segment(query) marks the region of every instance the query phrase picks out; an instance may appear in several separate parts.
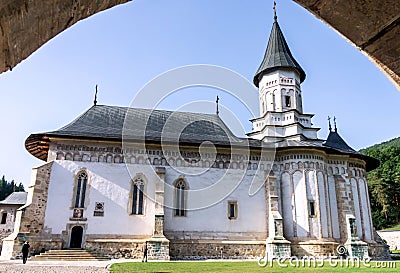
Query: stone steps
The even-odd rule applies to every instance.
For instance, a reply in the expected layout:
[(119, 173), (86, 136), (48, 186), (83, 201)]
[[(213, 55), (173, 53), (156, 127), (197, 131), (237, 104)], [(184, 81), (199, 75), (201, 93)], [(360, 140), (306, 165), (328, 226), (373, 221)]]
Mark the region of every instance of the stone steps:
[(29, 260), (34, 261), (99, 261), (110, 260), (110, 258), (101, 255), (97, 253), (92, 252), (85, 250), (78, 250), (72, 249), (74, 250), (50, 250), (44, 253), (29, 258)]

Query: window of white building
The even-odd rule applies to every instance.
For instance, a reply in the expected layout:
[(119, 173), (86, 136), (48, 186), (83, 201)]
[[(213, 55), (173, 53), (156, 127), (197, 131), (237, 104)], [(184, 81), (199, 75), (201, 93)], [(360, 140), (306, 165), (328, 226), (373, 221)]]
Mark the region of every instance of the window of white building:
[(185, 216), (186, 214), (186, 210), (185, 212), (186, 206), (186, 202), (187, 186), (184, 180), (180, 179), (182, 180), (178, 180), (175, 185), (175, 216)]
[(313, 201), (309, 201), (309, 216), (311, 217), (315, 217), (316, 215), (315, 206), (315, 202)]
[(289, 96), (285, 96), (285, 106), (287, 107), (291, 107), (291, 97)]
[(230, 220), (234, 220), (237, 219), (238, 212), (238, 208), (237, 201), (228, 201), (228, 217)]
[(6, 224), (7, 218), (7, 212), (3, 212), (2, 215), (1, 219), (1, 223), (0, 224)]
[(144, 198), (145, 182), (140, 178), (137, 179), (133, 181), (132, 190), (131, 214), (138, 215), (143, 215), (144, 213)]
[(75, 197), (74, 208), (84, 208), (85, 206), (85, 198), (87, 186), (88, 178), (86, 172), (82, 172), (78, 174), (76, 182), (76, 186)]

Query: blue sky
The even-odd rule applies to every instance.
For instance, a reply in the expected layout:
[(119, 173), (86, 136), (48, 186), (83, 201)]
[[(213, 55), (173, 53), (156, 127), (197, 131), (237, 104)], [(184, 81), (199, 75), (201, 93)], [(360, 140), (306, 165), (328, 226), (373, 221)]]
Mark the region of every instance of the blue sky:
[[(51, 131), (62, 127), (90, 107), (93, 103), (95, 84), (99, 85), (98, 104), (129, 106), (137, 91), (159, 74), (181, 66), (195, 64), (209, 64), (225, 67), (234, 71), (251, 81), (263, 57), (273, 21), (273, 0), (254, 0), (250, 1), (234, 0), (136, 0), (130, 3), (113, 8), (82, 21), (55, 37), (11, 71), (0, 75), (1, 109), (0, 123), (2, 131), (0, 145), (4, 155), (0, 158), (0, 174), (28, 185), (32, 168), (43, 163), (28, 153), (24, 147), (24, 141), (32, 133)], [(292, 1), (278, 1), (278, 20), (291, 50), (296, 59), (306, 72), (307, 77), (302, 86), (304, 112), (315, 114), (313, 122), (316, 127), (320, 127), (319, 138), (327, 138), (327, 116), (336, 116), (340, 135), (354, 148), (358, 149), (400, 136), (397, 111), (400, 104), (400, 94), (392, 84), (362, 53), (347, 42), (336, 32)], [(221, 105), (233, 112), (247, 132), (251, 130), (249, 119), (253, 118), (240, 102), (222, 91), (208, 88), (192, 87), (175, 93), (160, 104), (159, 108), (174, 110), (192, 101), (201, 100), (215, 101), (215, 96), (219, 95)], [(215, 109), (205, 108), (204, 112), (211, 112)]]

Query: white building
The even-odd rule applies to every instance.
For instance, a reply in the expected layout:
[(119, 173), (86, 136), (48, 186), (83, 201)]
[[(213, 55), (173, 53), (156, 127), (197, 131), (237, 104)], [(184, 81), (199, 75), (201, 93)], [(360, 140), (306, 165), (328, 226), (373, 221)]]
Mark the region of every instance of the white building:
[[(22, 241), (29, 239), (33, 253), (44, 249), (84, 248), (117, 257), (141, 257), (141, 246), (148, 240), (150, 259), (209, 257), (280, 257), (292, 255), (324, 256), (337, 254), (336, 247), (344, 244), (350, 256), (379, 258), (385, 255), (386, 247), (376, 241), (372, 224), (366, 177), (366, 171), (373, 169), (379, 164), (376, 160), (361, 154), (349, 147), (339, 135), (335, 126), (325, 141), (317, 137), (318, 128), (312, 127), (312, 115), (303, 113), (301, 84), (307, 75), (291, 54), (275, 17), (266, 52), (253, 83), (259, 88), (260, 117), (252, 120), (254, 130), (245, 138), (235, 137), (218, 115), (128, 108), (96, 104), (70, 123), (56, 131), (30, 135), (25, 144), (28, 151), (46, 163), (34, 169), (27, 204), (18, 211), (15, 231), (4, 242), (2, 257), (9, 258), (15, 256)], [(262, 188), (253, 195), (249, 195), (249, 189), (256, 184)], [(184, 123), (182, 130), (176, 129)]]
[(0, 201), (0, 252), (2, 248), (2, 239), (6, 237), (11, 234), (14, 230), (16, 214), (18, 209), (26, 203), (27, 192), (13, 192), (8, 196), (4, 200)]

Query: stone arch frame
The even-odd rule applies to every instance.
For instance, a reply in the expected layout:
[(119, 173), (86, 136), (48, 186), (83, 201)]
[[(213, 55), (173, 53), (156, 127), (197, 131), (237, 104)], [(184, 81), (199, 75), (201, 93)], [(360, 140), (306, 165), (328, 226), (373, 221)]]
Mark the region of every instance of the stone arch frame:
[(82, 159), (81, 155), (77, 152), (73, 153), (73, 155), (72, 160), (75, 161), (82, 161)]
[(92, 154), (90, 158), (90, 162), (99, 162), (99, 156), (95, 153), (93, 154)]
[(140, 155), (140, 157), (139, 155), (136, 159), (136, 164), (145, 164), (145, 162), (146, 162), (144, 157)]
[[(184, 176), (180, 176), (173, 182), (174, 190), (174, 199), (173, 216), (176, 217), (183, 217), (187, 216), (187, 210), (188, 196), (189, 184)], [(178, 187), (180, 186), (183, 185), (184, 187), (182, 192), (179, 191)], [(183, 198), (183, 201), (180, 199)], [(179, 199), (178, 201), (178, 197), (179, 195)]]
[[(279, 177), (280, 183), (279, 181), (280, 194), (281, 198), (280, 199), (280, 208), (281, 206), (282, 215), (285, 221), (284, 222), (290, 221), (291, 222), (290, 226), (283, 225), (283, 229), (285, 236), (286, 236), (290, 234), (291, 236), (289, 237), (295, 236), (295, 223), (294, 219), (295, 213), (294, 215), (293, 198), (294, 191), (293, 184), (292, 174), (289, 170), (285, 170), (280, 173)], [(283, 191), (284, 187), (283, 186), (284, 181), (283, 180), (284, 175), (287, 175), (289, 179), (288, 184), (289, 182), (290, 200), (285, 200), (283, 199), (283, 195), (288, 193)], [(290, 207), (291, 214), (292, 218), (290, 219), (285, 218), (285, 213), (287, 209), (287, 207)], [(272, 170), (271, 171), (272, 173), (276, 173)]]
[(169, 166), (175, 166), (175, 161), (173, 157), (169, 157), (167, 160), (168, 167)]
[(73, 154), (72, 154), (69, 152), (68, 151), (65, 155), (65, 160), (68, 160), (73, 161)]
[(120, 164), (121, 163), (125, 163), (123, 162), (123, 158), (120, 154), (116, 154), (118, 155), (115, 155), (112, 161), (112, 163)]
[(109, 153), (105, 155), (105, 162), (108, 163), (114, 163), (114, 158), (112, 154), (110, 153)]
[[(294, 205), (293, 212), (294, 210), (293, 220), (294, 218), (294, 233), (295, 237), (298, 237), (309, 238), (310, 233), (310, 225), (309, 221), (307, 221), (303, 224), (305, 224), (303, 233), (305, 232), (308, 234), (301, 236), (300, 233), (301, 229), (299, 229), (300, 224), (298, 222), (298, 216), (301, 212), (301, 208), (305, 207), (307, 212), (306, 213), (307, 220), (308, 220), (309, 210), (308, 204), (307, 183), (306, 178), (305, 176), (306, 172), (310, 170), (308, 167), (305, 171), (296, 169), (289, 173), (290, 175), (291, 188), (293, 197)], [(305, 199), (301, 199), (298, 194), (297, 196), (296, 193), (296, 189), (301, 188), (295, 186), (295, 176), (298, 172), (299, 173), (301, 178), (299, 184), (301, 183), (303, 187), (305, 195)], [(304, 202), (299, 202), (302, 200)]]
[(318, 209), (320, 213), (318, 218), (319, 218), (320, 227), (321, 231), (321, 238), (330, 238), (333, 236), (332, 233), (331, 203), (329, 195), (328, 178), (327, 171), (323, 169), (322, 162), (320, 168), (316, 170), (317, 188), (318, 194), (317, 199), (318, 197)]
[(90, 154), (86, 153), (83, 153), (81, 159), (83, 162), (90, 162)]
[(131, 164), (136, 164), (136, 157), (132, 155), (131, 157), (130, 155), (129, 162)]
[(82, 249), (85, 249), (86, 242), (86, 238), (87, 224), (85, 223), (68, 223), (66, 227), (67, 234), (67, 238), (66, 247), (69, 248), (70, 248), (71, 241), (72, 229), (77, 226), (82, 227), (83, 231), (82, 236), (82, 241), (81, 245)]
[[(137, 173), (133, 179), (131, 179), (130, 184), (129, 200), (127, 210), (129, 215), (142, 216), (146, 214), (147, 197), (146, 199), (147, 194), (148, 180), (146, 176), (142, 173)], [(143, 184), (143, 197), (142, 210), (142, 214), (134, 214), (133, 212), (133, 208), (134, 186), (136, 181), (139, 181), (137, 180), (141, 180)]]
[(265, 92), (265, 93), (262, 99), (263, 99), (263, 111), (265, 114), (268, 110), (268, 103), (270, 100), (269, 101), (268, 96), (270, 92), (271, 91), (269, 91)]
[[(89, 204), (89, 201), (87, 197), (89, 196), (90, 182), (90, 176), (86, 168), (81, 168), (75, 175), (74, 173), (74, 178), (73, 193), (71, 205), (70, 209), (80, 208), (84, 210), (86, 210)], [(76, 207), (77, 190), (78, 190), (79, 179), (82, 174), (85, 174), (86, 176), (86, 185), (85, 187), (83, 207)]]
[(57, 152), (56, 156), (56, 160), (64, 160), (65, 158), (64, 153), (62, 152)]
[(272, 111), (276, 111), (278, 109), (277, 106), (278, 102), (277, 104), (277, 97), (279, 96), (279, 92), (278, 89), (274, 89), (271, 94), (272, 94)]

